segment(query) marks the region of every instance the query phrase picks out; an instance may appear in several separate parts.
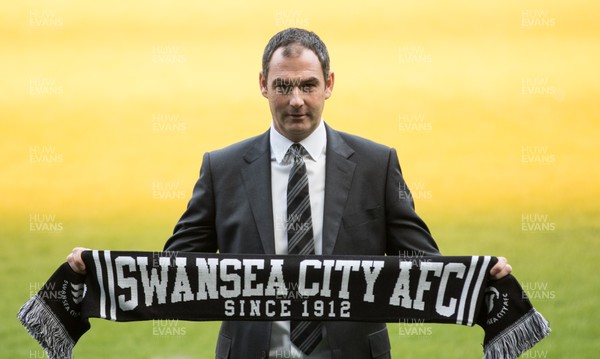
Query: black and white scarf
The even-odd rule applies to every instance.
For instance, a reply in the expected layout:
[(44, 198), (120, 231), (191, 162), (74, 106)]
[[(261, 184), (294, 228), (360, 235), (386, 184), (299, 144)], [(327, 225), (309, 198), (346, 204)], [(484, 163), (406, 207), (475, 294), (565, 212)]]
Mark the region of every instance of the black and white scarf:
[(551, 332), (547, 321), (534, 309), (516, 279), (511, 274), (498, 281), (488, 281), (489, 270), (498, 259), (489, 256), (437, 257), (252, 255), (232, 255), (180, 252), (135, 252), (95, 250), (82, 252), (88, 274), (83, 276), (73, 272), (67, 263), (60, 266), (37, 294), (24, 304), (18, 315), (21, 322), (52, 358), (69, 358), (77, 341), (90, 327), (88, 319), (92, 317), (118, 321), (131, 321), (157, 319), (173, 319), (197, 321), (218, 320), (295, 320), (442, 323), (483, 326), (484, 332), (484, 358), (514, 358), (532, 347)]

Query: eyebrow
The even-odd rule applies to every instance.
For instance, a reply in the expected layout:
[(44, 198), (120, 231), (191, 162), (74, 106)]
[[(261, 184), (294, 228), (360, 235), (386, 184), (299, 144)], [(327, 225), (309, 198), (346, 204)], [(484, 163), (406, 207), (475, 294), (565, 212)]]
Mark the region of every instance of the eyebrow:
[(313, 76), (305, 79), (293, 78), (276, 78), (271, 82), (273, 88), (277, 85), (282, 84), (299, 86), (313, 84), (319, 84), (320, 82), (318, 78)]

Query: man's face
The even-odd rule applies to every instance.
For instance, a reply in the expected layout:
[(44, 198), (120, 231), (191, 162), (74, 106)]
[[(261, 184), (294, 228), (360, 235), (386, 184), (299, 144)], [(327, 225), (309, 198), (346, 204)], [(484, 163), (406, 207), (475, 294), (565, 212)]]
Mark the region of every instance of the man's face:
[(309, 136), (320, 123), (325, 101), (331, 96), (334, 80), (334, 74), (330, 73), (327, 80), (325, 80), (321, 65), (315, 53), (298, 45), (292, 45), (291, 55), (283, 56), (284, 48), (279, 48), (274, 52), (269, 65), (268, 78), (264, 78), (261, 71), (259, 78), (261, 92), (268, 100), (274, 123), (275, 129), (284, 136), (294, 142), (298, 142)]

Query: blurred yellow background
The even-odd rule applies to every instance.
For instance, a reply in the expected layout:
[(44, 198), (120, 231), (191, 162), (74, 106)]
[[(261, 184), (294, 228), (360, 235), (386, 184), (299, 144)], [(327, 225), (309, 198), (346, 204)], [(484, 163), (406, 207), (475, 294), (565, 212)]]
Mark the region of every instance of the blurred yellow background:
[[(594, 310), (599, 280), (591, 277), (588, 288), (568, 288), (574, 268), (554, 277), (546, 274), (562, 258), (594, 267), (600, 216), (600, 144), (600, 36), (599, 5), (588, 1), (536, 1), (454, 2), (370, 0), (357, 2), (133, 1), (84, 2), (54, 1), (4, 2), (0, 7), (0, 140), (1, 236), (5, 249), (0, 255), (5, 273), (21, 273), (19, 278), (3, 278), (3, 287), (17, 288), (1, 315), (13, 315), (31, 292), (31, 283), (45, 280), (74, 244), (97, 248), (159, 250), (188, 202), (204, 153), (266, 131), (270, 122), (269, 107), (257, 88), (262, 52), (271, 35), (289, 26), (313, 29), (328, 46), (337, 83), (325, 107), (324, 119), (335, 129), (359, 135), (396, 148), (416, 205), (446, 254), (503, 254), (511, 258), (525, 280), (545, 280), (557, 293), (558, 300), (544, 303), (560, 327), (563, 301), (571, 295), (582, 300), (579, 313)], [(9, 341), (14, 348), (35, 346), (12, 321), (0, 334), (18, 332)], [(581, 345), (586, 337), (574, 336), (551, 351)], [(543, 248), (543, 254), (530, 256), (532, 250)]]
[(600, 26), (594, 20), (595, 9), (586, 8), (587, 2), (506, 2), (492, 4), (376, 1), (331, 3), (228, 2), (166, 2), (89, 3), (33, 1), (2, 5), (2, 66), (4, 74), (1, 87), (2, 188), (6, 189), (0, 210), (11, 215), (54, 214), (58, 217), (98, 215), (115, 212), (155, 210), (174, 204), (169, 200), (157, 200), (156, 191), (184, 193), (178, 207), (187, 200), (198, 171), (202, 153), (267, 130), (270, 119), (267, 104), (258, 91), (258, 74), (263, 47), (275, 32), (289, 26), (307, 27), (318, 33), (328, 45), (337, 80), (333, 98), (326, 105), (324, 117), (335, 129), (355, 133), (397, 148), (409, 184), (430, 194), (432, 211), (456, 210), (466, 206), (523, 208), (523, 212), (593, 208), (600, 192), (597, 142), (600, 84), (598, 35)]
[[(306, 27), (318, 33), (328, 45), (337, 79), (334, 95), (327, 104), (323, 118), (336, 129), (354, 133), (397, 148), (409, 185), (430, 194), (432, 201), (419, 201), (436, 213), (471, 207), (508, 207), (537, 212), (553, 209), (594, 210), (599, 193), (598, 126), (600, 83), (597, 9), (587, 8), (588, 2), (501, 2), (474, 4), (468, 1), (450, 3), (373, 1), (353, 3), (293, 2), (190, 2), (146, 1), (95, 3), (33, 1), (2, 5), (1, 108), (3, 194), (0, 209), (5, 215), (26, 217), (31, 213), (54, 214), (58, 217), (99, 215), (116, 211), (161, 210), (172, 205), (182, 210), (197, 175), (202, 153), (267, 130), (271, 117), (265, 100), (259, 95), (257, 78), (263, 48), (272, 34), (288, 26)], [(156, 187), (185, 192), (182, 200), (157, 200)]]

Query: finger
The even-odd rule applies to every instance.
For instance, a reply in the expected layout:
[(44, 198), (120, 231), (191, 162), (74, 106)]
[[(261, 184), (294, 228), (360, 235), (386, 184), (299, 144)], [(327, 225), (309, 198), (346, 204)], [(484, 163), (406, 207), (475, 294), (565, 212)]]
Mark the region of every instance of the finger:
[(506, 259), (503, 257), (497, 257), (498, 259), (497, 263), (491, 268), (489, 273), (492, 277), (499, 273), (505, 265), (506, 263)]
[(511, 265), (507, 263), (503, 270), (500, 274), (502, 275), (502, 277), (507, 275), (511, 273), (512, 271), (512, 267)]
[(86, 267), (81, 257), (81, 252), (88, 249), (80, 247), (75, 247), (72, 251), (67, 257), (67, 261), (71, 267), (74, 271), (81, 274), (85, 274), (86, 272)]
[(79, 257), (81, 256), (81, 252), (88, 250), (90, 250), (89, 248), (79, 247), (74, 247), (72, 251), (73, 254)]
[(502, 270), (495, 275), (491, 277), (494, 280), (502, 279), (503, 278), (512, 272), (512, 268), (510, 265), (506, 265)]
[(490, 277), (494, 280), (500, 279), (504, 277), (512, 272), (512, 268), (511, 266), (504, 257), (498, 257), (498, 261), (494, 267), (490, 270)]

